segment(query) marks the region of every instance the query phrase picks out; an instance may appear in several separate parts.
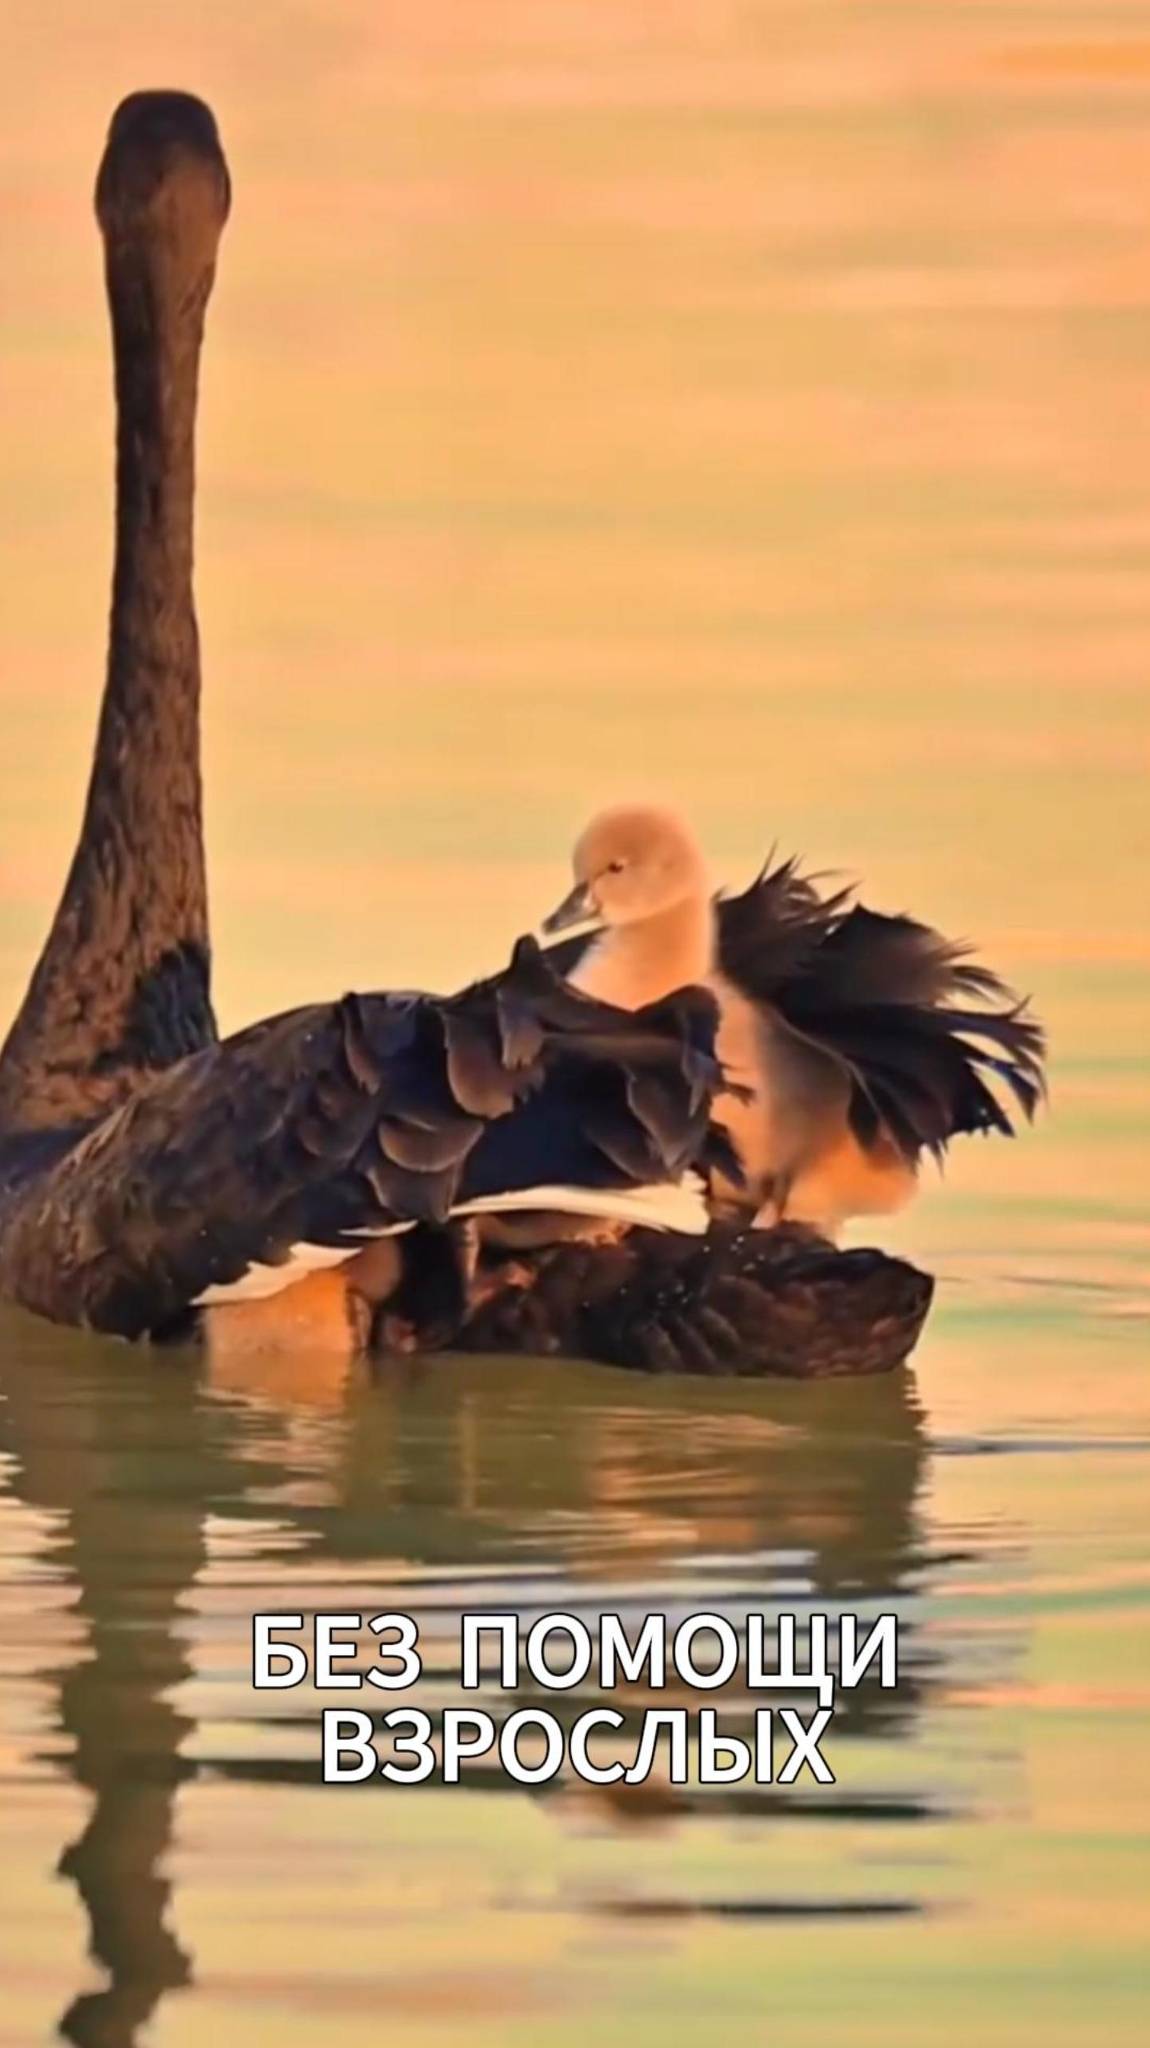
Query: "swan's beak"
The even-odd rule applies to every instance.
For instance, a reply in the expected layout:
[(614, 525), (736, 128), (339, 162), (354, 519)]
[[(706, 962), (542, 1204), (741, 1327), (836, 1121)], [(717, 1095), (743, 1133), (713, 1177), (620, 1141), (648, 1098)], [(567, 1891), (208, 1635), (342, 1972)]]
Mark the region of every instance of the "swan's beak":
[(578, 883), (552, 913), (543, 920), (542, 929), (545, 934), (552, 935), (584, 923), (598, 916), (598, 907), (589, 883)]

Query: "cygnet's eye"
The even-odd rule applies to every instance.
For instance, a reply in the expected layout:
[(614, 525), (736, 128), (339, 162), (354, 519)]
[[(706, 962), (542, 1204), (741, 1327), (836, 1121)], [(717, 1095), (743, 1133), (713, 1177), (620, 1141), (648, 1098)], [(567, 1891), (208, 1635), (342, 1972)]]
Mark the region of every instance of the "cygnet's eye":
[(622, 859), (614, 859), (608, 863), (607, 872), (614, 874), (619, 874), (623, 872), (626, 864)]

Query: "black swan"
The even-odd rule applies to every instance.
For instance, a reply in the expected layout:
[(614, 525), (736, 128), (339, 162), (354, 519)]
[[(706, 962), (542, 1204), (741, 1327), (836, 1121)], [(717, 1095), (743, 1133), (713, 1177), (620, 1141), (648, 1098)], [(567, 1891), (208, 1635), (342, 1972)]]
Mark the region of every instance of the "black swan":
[[(192, 591), (193, 436), (202, 327), (231, 188), (211, 112), (184, 93), (139, 93), (115, 114), (96, 189), (113, 326), (118, 427), (116, 547), (107, 682), (81, 835), (57, 916), (0, 1060), (0, 1292), (41, 1314), (129, 1336), (180, 1336), (209, 1319), (215, 1329), (268, 1301), (334, 1300), (339, 1341), (363, 1348), (575, 1348), (613, 1363), (692, 1371), (871, 1371), (897, 1364), (911, 1348), (929, 1305), (931, 1282), (903, 1262), (801, 1242), (711, 1231), (692, 1174), (738, 1169), (709, 1115), (718, 1079), (713, 998), (696, 987), (633, 1013), (569, 989), (531, 941), (521, 941), (506, 971), (455, 996), (366, 994), (296, 1010), (219, 1042), (212, 1013), (199, 768), (199, 657)], [(581, 1241), (588, 1216), (616, 1239), (603, 1245)], [(556, 1211), (583, 1218), (573, 1243)], [(292, 1328), (312, 1342), (318, 1326), (303, 1315)], [(514, 1212), (527, 1213), (525, 1244), (511, 1225)]]

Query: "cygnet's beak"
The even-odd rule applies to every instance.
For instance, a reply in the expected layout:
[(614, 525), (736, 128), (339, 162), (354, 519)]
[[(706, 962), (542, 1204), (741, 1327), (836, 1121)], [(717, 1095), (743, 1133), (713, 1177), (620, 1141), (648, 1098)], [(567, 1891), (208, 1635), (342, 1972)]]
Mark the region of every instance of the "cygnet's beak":
[(551, 914), (544, 919), (541, 927), (544, 933), (552, 935), (584, 923), (598, 916), (598, 908), (592, 889), (588, 883), (577, 883)]

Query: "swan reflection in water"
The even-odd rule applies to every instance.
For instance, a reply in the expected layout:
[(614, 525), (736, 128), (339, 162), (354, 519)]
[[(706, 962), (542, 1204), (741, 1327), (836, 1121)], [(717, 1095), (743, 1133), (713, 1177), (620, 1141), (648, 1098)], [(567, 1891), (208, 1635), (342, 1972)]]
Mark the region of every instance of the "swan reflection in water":
[[(51, 1573), (71, 1585), (85, 1637), (65, 1666), (38, 1673), (67, 1748), (49, 1755), (92, 1800), (86, 1823), (58, 1860), (87, 1914), (89, 1952), (106, 1980), (66, 2001), (59, 2033), (78, 2048), (134, 2048), (163, 1998), (195, 1981), (167, 1859), (179, 1837), (178, 1794), (208, 1768), (195, 1760), (203, 1724), (185, 1702), (212, 1631), (214, 1557), (243, 1568), (245, 1608), (327, 1605), (398, 1606), (418, 1611), (421, 1587), (434, 1587), (424, 1673), (434, 1689), (456, 1677), (457, 1612), (473, 1606), (534, 1608), (533, 1590), (554, 1608), (660, 1610), (687, 1597), (693, 1609), (788, 1606), (788, 1595), (871, 1614), (893, 1605), (918, 1583), (924, 1563), (916, 1508), (927, 1456), (913, 1379), (901, 1374), (834, 1387), (634, 1380), (597, 1368), (447, 1359), (389, 1367), (380, 1375), (295, 1360), (294, 1381), (254, 1359), (214, 1384), (200, 1355), (174, 1351), (161, 1366), (108, 1341), (51, 1331), (14, 1311), (0, 1319), (0, 1441), (15, 1498), (37, 1512), (26, 1565), (34, 1586)], [(229, 1709), (260, 1724), (259, 1757), (227, 1756), (215, 1730), (210, 1775), (260, 1781), (271, 1800), (319, 1777), (318, 1711), (313, 1765), (290, 1753), (264, 1695), (247, 1690), (247, 1630), (228, 1636)], [(901, 1734), (920, 1697), (913, 1639), (904, 1630), (898, 1691), (864, 1684), (836, 1716), (836, 1736)], [(744, 1786), (683, 1793), (674, 1808), (719, 1802), (767, 1821), (804, 1810), (793, 1794)], [(649, 1801), (601, 1800), (608, 1824), (641, 1823)], [(838, 1791), (820, 1791), (820, 1819), (851, 1803), (848, 1771)], [(466, 1769), (460, 1789), (498, 1789), (496, 1766)], [(915, 1818), (913, 1802), (897, 1801), (888, 1818)]]

